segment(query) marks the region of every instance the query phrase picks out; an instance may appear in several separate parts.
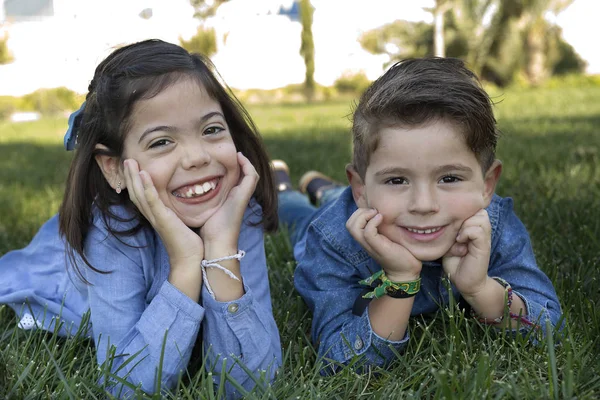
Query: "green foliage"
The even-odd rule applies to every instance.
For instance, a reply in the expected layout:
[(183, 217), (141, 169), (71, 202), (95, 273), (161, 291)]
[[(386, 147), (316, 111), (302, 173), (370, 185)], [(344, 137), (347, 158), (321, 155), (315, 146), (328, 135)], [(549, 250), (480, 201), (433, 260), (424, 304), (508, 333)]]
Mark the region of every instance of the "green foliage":
[(372, 30), (364, 32), (359, 38), (359, 42), (364, 49), (373, 54), (387, 54), (390, 58), (390, 62), (396, 61), (403, 58), (422, 57), (433, 54), (433, 29), (431, 25), (423, 22), (413, 22), (401, 20), (397, 20), (393, 22)]
[[(433, 315), (411, 319), (409, 345), (389, 371), (378, 369), (359, 375), (347, 367), (331, 378), (319, 375), (319, 361), (310, 339), (311, 315), (293, 286), (294, 261), (289, 236), (284, 230), (265, 238), (274, 316), (280, 330), (285, 362), (275, 383), (264, 392), (245, 397), (251, 399), (423, 399), (600, 399), (600, 296), (598, 281), (600, 222), (600, 133), (600, 81), (572, 76), (553, 79), (563, 82), (557, 87), (491, 89), (502, 134), (497, 154), (504, 164), (497, 194), (514, 198), (515, 211), (530, 231), (537, 262), (554, 284), (567, 319), (567, 328), (559, 335), (534, 347), (520, 337), (505, 336), (465, 316), (453, 305)], [(66, 118), (47, 119), (16, 124), (0, 123), (0, 255), (27, 244), (43, 222), (58, 211), (71, 155), (62, 148), (62, 137), (67, 125)], [(8, 306), (0, 306), (0, 398), (106, 398), (98, 381), (99, 373), (93, 343), (81, 336), (65, 340), (51, 333), (18, 331), (14, 313)], [(344, 168), (351, 155), (348, 114), (352, 103), (348, 100), (334, 103), (253, 106), (248, 109), (264, 136), (270, 156), (288, 161), (294, 183), (306, 170), (317, 169), (341, 181), (346, 180)], [(167, 399), (213, 398), (210, 376), (201, 369), (202, 359), (194, 361), (174, 390), (161, 396)], [(140, 393), (138, 399), (151, 398)], [(569, 81), (579, 87), (568, 87)]]
[(6, 119), (13, 113), (18, 110), (18, 106), (21, 101), (20, 99), (15, 97), (9, 96), (0, 96), (0, 121)]
[(212, 57), (217, 51), (216, 34), (214, 28), (206, 28), (203, 26), (199, 26), (195, 35), (187, 41), (180, 36), (179, 39), (180, 45), (191, 53), (198, 53), (206, 56), (207, 57)]
[(334, 88), (340, 93), (344, 94), (345, 93), (357, 94), (359, 95), (369, 86), (371, 82), (366, 75), (364, 71), (361, 71), (357, 73), (345, 73), (334, 81)]
[(45, 89), (40, 89), (33, 92), (22, 97), (21, 105), (23, 110), (36, 111), (44, 115), (53, 115), (60, 114), (66, 111), (76, 110), (81, 105), (77, 94), (65, 87), (57, 87), (59, 88)]
[(315, 88), (314, 73), (315, 69), (314, 58), (314, 43), (312, 31), (313, 14), (314, 10), (309, 0), (300, 0), (300, 15), (302, 27), (300, 53), (304, 59), (305, 65), (305, 81), (304, 83), (306, 99), (311, 102), (314, 96)]

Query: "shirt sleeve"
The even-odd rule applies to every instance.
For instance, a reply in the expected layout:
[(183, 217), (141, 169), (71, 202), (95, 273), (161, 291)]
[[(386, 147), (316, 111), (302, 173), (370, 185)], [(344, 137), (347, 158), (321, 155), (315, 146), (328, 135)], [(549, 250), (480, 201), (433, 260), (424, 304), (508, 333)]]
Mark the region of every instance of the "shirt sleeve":
[(498, 233), (492, 242), (492, 253), (488, 272), (489, 276), (502, 278), (510, 284), (513, 290), (513, 296), (517, 295), (524, 301), (527, 310), (524, 316), (531, 325), (524, 324), (522, 329), (525, 333), (532, 327), (539, 327), (542, 334), (546, 335), (546, 320), (554, 328), (560, 323), (562, 314), (558, 298), (551, 281), (537, 265), (528, 232), (523, 224), (514, 212), (512, 205), (512, 199), (506, 198), (501, 200), (498, 223), (496, 228)]
[(132, 390), (127, 385), (117, 384), (115, 376), (149, 393), (174, 387), (181, 372), (186, 369), (204, 314), (204, 309), (165, 280), (155, 297), (147, 304), (147, 299), (150, 283), (143, 269), (144, 263), (153, 263), (150, 243), (140, 243), (141, 234), (126, 239), (132, 243), (125, 243), (97, 228), (92, 228), (86, 239), (87, 258), (95, 268), (112, 272), (105, 274), (97, 273), (84, 266), (85, 276), (90, 283), (87, 288), (90, 307), (93, 336), (97, 350), (97, 359), (99, 364), (107, 363), (102, 370), (109, 370), (113, 377), (104, 375), (101, 379), (110, 393), (119, 397), (127, 394)]
[(392, 341), (379, 337), (372, 329), (368, 315), (368, 308), (359, 316), (352, 314), (354, 302), (364, 289), (358, 282), (362, 278), (350, 261), (342, 257), (331, 244), (323, 239), (323, 235), (315, 225), (311, 225), (307, 230), (305, 252), (298, 262), (295, 272), (295, 286), (307, 304), (313, 315), (311, 335), (313, 341), (318, 347), (319, 355), (325, 359), (333, 361), (323, 372), (335, 372), (340, 366), (349, 362), (356, 356), (362, 356), (364, 365), (374, 365), (383, 366), (395, 358), (406, 345), (409, 338), (408, 329), (403, 339), (399, 341)]
[[(207, 360), (207, 367), (212, 371), (214, 380), (218, 383), (223, 373), (227, 372), (226, 391), (229, 397), (237, 397), (241, 395), (231, 383), (230, 379), (234, 380), (249, 392), (258, 384), (264, 384), (272, 381), (282, 361), (279, 332), (274, 320), (272, 309), (262, 228), (258, 225), (252, 226), (245, 223), (242, 228), (239, 240), (239, 248), (247, 252), (240, 265), (245, 294), (241, 298), (228, 302), (220, 302), (214, 299), (203, 284), (202, 303), (206, 311), (202, 327), (203, 343)], [(255, 376), (250, 376), (246, 371), (251, 371)]]

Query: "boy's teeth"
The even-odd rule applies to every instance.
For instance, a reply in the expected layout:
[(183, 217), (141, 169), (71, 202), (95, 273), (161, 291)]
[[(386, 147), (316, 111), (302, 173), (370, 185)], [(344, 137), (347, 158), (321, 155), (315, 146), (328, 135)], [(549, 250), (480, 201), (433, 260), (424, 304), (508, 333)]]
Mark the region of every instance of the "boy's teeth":
[(203, 185), (196, 185), (195, 184), (194, 189), (195, 194), (204, 194), (205, 190), (204, 191)]
[(422, 230), (421, 230), (410, 228), (406, 228), (411, 232), (421, 234), (428, 234), (436, 232), (440, 230), (441, 228), (439, 227), (437, 228)]
[(212, 189), (212, 187), (210, 183), (209, 182), (205, 182), (202, 186), (203, 190), (203, 194), (205, 192), (207, 192)]

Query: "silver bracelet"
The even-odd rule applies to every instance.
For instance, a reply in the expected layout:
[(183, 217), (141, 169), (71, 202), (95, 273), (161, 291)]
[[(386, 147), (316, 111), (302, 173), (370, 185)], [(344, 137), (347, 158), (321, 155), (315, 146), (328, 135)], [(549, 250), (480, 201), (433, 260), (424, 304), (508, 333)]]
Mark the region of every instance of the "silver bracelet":
[(208, 281), (206, 273), (206, 268), (216, 268), (224, 272), (228, 276), (237, 281), (241, 280), (236, 276), (229, 270), (219, 264), (219, 262), (234, 259), (241, 260), (245, 256), (246, 252), (242, 250), (238, 250), (236, 254), (215, 259), (209, 260), (202, 260), (201, 265), (203, 280), (209, 293), (214, 297), (214, 293)]

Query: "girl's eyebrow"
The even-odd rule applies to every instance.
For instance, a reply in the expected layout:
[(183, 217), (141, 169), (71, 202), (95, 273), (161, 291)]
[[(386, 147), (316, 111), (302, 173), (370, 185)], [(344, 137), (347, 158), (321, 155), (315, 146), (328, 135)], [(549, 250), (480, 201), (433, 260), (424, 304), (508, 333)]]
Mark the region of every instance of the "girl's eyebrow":
[[(150, 127), (143, 132), (138, 141), (140, 144), (146, 136), (154, 132), (159, 131), (173, 132), (176, 131), (176, 127), (164, 125), (160, 125), (158, 126)], [(220, 116), (221, 118), (225, 119), (224, 115), (218, 111), (213, 111), (215, 112), (210, 112), (201, 117), (198, 121), (198, 126), (204, 123), (208, 120), (216, 116)]]

